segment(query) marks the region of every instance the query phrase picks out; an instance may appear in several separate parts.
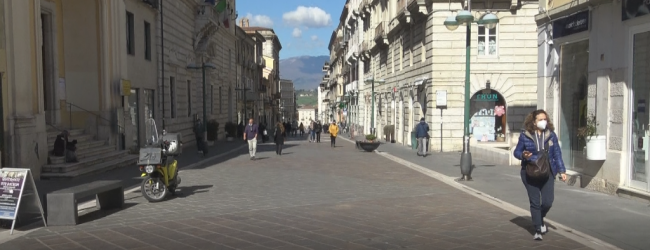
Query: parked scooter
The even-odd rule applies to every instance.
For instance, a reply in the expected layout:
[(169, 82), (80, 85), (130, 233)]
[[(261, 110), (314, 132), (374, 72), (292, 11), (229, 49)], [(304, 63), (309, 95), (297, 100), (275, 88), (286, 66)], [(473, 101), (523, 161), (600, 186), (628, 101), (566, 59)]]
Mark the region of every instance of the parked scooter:
[(138, 162), (139, 169), (143, 172), (141, 177), (144, 177), (141, 187), (141, 193), (149, 202), (158, 202), (164, 200), (168, 193), (175, 194), (176, 189), (181, 182), (181, 178), (178, 175), (178, 163), (174, 158), (182, 153), (181, 135), (177, 133), (167, 133), (163, 130), (162, 136), (159, 137), (155, 122), (151, 117), (146, 122), (146, 128), (147, 144), (139, 152), (140, 154)]

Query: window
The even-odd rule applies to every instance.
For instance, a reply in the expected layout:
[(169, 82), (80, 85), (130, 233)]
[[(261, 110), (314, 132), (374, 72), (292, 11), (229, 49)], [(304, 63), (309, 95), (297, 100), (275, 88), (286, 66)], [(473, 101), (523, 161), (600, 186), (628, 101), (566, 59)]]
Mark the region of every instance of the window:
[(135, 49), (134, 28), (134, 16), (132, 13), (128, 12), (126, 13), (127, 19), (126, 26), (127, 36), (127, 53), (130, 55), (135, 55)]
[(175, 118), (176, 116), (176, 92), (175, 79), (174, 77), (170, 77), (170, 108), (171, 118)]
[(219, 98), (219, 113), (223, 112), (222, 111), (222, 87), (219, 87), (218, 100)]
[(482, 55), (497, 56), (497, 28), (490, 29), (486, 29), (484, 25), (479, 25), (478, 30), (478, 55)]
[(145, 21), (144, 23), (145, 41), (145, 59), (150, 61), (151, 59), (151, 36), (150, 23), (149, 23)]
[(192, 109), (191, 88), (191, 81), (189, 80), (187, 80), (187, 113), (188, 117), (191, 117)]

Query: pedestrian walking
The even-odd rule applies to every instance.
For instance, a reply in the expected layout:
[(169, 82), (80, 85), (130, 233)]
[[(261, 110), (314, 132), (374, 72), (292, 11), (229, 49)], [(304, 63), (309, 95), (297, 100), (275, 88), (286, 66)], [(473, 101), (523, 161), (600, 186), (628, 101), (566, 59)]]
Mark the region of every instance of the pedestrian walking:
[(319, 143), (320, 143), (320, 138), (322, 130), (323, 129), (320, 121), (317, 121), (315, 126), (316, 142)]
[(330, 126), (329, 125), (329, 130), (331, 142), (331, 147), (335, 147), (336, 140), (337, 134), (338, 136), (339, 129), (335, 121), (334, 120)]
[(315, 126), (315, 121), (311, 120), (310, 123), (309, 129), (310, 133), (310, 140), (308, 141), (313, 142), (317, 141), (316, 140), (316, 138), (315, 133), (316, 135)]
[(207, 151), (203, 137), (203, 124), (201, 119), (200, 118), (196, 120), (193, 131), (194, 132), (197, 145), (197, 152), (200, 154), (204, 155), (208, 152)]
[(426, 122), (424, 117), (420, 119), (420, 123), (416, 126), (416, 136), (418, 143), (418, 148), (417, 155), (420, 156), (426, 157), (428, 149), (428, 140), (429, 136), (428, 131), (430, 131), (429, 126)]
[(302, 122), (301, 122), (298, 128), (300, 133), (301, 138), (303, 135), (304, 137), (304, 126)]
[(282, 152), (282, 148), (284, 143), (285, 137), (285, 129), (281, 122), (277, 122), (274, 133), (274, 141), (276, 145), (276, 154), (281, 156)]
[(249, 122), (249, 123), (246, 127), (244, 133), (244, 140), (248, 142), (249, 148), (250, 159), (255, 161), (255, 156), (257, 144), (258, 126), (258, 125), (253, 123), (254, 119), (250, 117)]
[[(554, 127), (545, 111), (540, 109), (529, 114), (525, 119), (524, 124), (524, 128), (521, 133), (516, 147), (514, 151), (514, 156), (521, 161), (521, 166), (520, 175), (523, 183), (527, 191), (529, 199), (532, 222), (536, 232), (534, 236), (534, 240), (542, 240), (542, 235), (548, 232), (548, 228), (543, 221), (552, 206), (554, 199), (554, 183), (556, 174), (560, 174), (562, 182), (566, 180), (565, 168), (557, 136), (554, 132)], [(528, 168), (545, 165), (550, 166), (544, 174), (532, 174), (525, 170)], [(543, 162), (546, 157), (545, 162), (539, 163), (538, 159)], [(537, 173), (544, 173), (544, 171), (540, 171)]]

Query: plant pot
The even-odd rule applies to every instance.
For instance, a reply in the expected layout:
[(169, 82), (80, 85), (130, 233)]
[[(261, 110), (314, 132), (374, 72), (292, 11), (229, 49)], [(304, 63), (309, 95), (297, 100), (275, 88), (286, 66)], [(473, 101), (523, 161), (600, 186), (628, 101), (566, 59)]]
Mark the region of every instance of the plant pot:
[(232, 137), (227, 137), (227, 141), (231, 142), (232, 141), (235, 139)]
[(357, 141), (358, 147), (367, 152), (372, 152), (378, 148), (380, 144), (379, 142), (371, 142)]
[(603, 135), (599, 135), (601, 136), (595, 136), (587, 137), (586, 140), (586, 149), (587, 153), (586, 158), (589, 160), (606, 160), (607, 149), (606, 145), (607, 137)]

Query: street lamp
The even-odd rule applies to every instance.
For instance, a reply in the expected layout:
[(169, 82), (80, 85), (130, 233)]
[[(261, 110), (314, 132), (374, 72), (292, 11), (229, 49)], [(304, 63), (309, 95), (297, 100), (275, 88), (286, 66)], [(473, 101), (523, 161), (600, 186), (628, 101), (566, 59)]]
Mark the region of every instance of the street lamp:
[(374, 135), (376, 135), (375, 126), (375, 93), (374, 86), (375, 82), (382, 84), (386, 82), (383, 79), (375, 80), (373, 76), (373, 78), (369, 78), (364, 81), (367, 83), (371, 83), (371, 105), (372, 109), (371, 112), (371, 124), (370, 133)]
[[(470, 101), (470, 70), (471, 36), (471, 25), (474, 21), (474, 17), (471, 11), (471, 0), (467, 1), (467, 10), (462, 10), (455, 17), (449, 16), (444, 22), (444, 24), (448, 30), (453, 31), (457, 29), (460, 24), (466, 25), (466, 61), (465, 84), (465, 95), (464, 118), (464, 127), (463, 150), (461, 154), (461, 160), (460, 165), (462, 177), (458, 180), (471, 180), (472, 163), (472, 159), (469, 146), (469, 137)], [(484, 25), (487, 29), (491, 29), (495, 28), (499, 21), (498, 17), (494, 14), (488, 13), (475, 22), (481, 25)]]
[(216, 66), (210, 62), (206, 63), (206, 62), (202, 60), (202, 62), (200, 66), (199, 66), (192, 62), (188, 64), (186, 68), (189, 69), (201, 69), (202, 73), (202, 84), (203, 94), (202, 92), (203, 98), (203, 129), (202, 127), (203, 133), (203, 139), (204, 141), (207, 137), (207, 123), (206, 116), (207, 118), (206, 99), (206, 68), (215, 69), (216, 69)]

